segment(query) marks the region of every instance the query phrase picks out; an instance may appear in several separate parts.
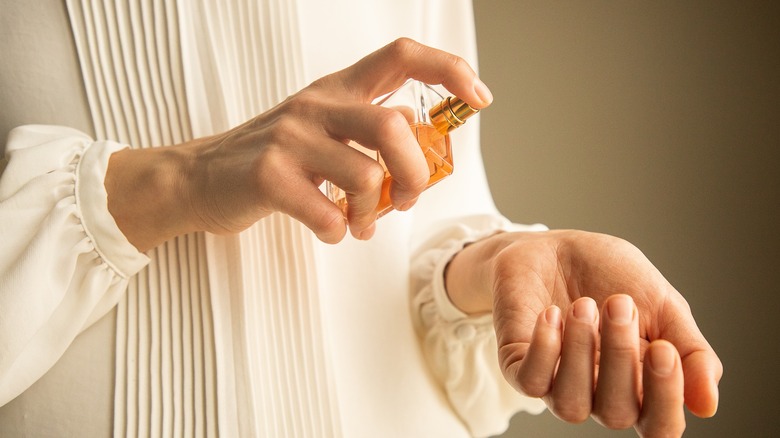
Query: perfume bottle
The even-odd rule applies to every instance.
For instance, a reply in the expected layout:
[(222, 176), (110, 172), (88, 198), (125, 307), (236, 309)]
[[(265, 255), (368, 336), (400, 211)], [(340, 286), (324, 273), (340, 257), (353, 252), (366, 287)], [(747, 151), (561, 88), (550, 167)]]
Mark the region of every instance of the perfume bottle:
[[(479, 112), (457, 97), (451, 96), (444, 98), (430, 86), (416, 80), (408, 80), (403, 85), (380, 100), (376, 104), (398, 110), (406, 117), (426, 159), (429, 170), (429, 179), (426, 189), (453, 173), (454, 166), (451, 150), (451, 143), (449, 132), (462, 125), (470, 117)], [(390, 194), (390, 187), (392, 179), (379, 152), (375, 152), (375, 157), (385, 170), (385, 176), (377, 209), (378, 218), (393, 210)], [(347, 209), (346, 193), (328, 180), (326, 184), (326, 194), (346, 215)]]

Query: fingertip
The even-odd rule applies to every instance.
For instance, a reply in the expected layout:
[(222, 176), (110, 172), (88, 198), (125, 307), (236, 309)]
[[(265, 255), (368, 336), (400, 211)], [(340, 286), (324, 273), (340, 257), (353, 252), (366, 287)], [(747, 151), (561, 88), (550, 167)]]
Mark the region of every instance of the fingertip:
[(279, 212), (286, 214), (300, 222), (315, 234), (320, 241), (329, 244), (339, 243), (347, 233), (347, 221), (342, 210), (315, 186), (306, 181), (302, 182), (294, 181), (295, 183), (278, 188), (281, 193), (290, 193), (291, 195), (283, 197), (281, 203), (277, 208)]
[(719, 389), (717, 384), (713, 383), (711, 387), (711, 398), (710, 396), (711, 401), (710, 406), (706, 409), (704, 413), (704, 417), (707, 418), (714, 416), (717, 412), (719, 403)]
[(589, 297), (581, 297), (574, 302), (572, 306), (572, 315), (576, 318), (584, 322), (591, 323), (596, 323), (598, 316), (598, 311), (596, 301)]
[(677, 351), (671, 343), (662, 340), (658, 340), (650, 344), (646, 353), (647, 357), (647, 362), (650, 369), (658, 375), (663, 376), (671, 375), (675, 370), (679, 361), (678, 358), (679, 356)]
[(491, 92), (485, 83), (479, 78), (475, 76), (474, 81), (473, 87), (475, 92), (481, 101), (480, 109), (484, 108), (488, 106), (493, 102), (494, 98)]
[(719, 402), (719, 390), (718, 386), (723, 373), (723, 368), (721, 362), (713, 352), (707, 351), (698, 351), (684, 358), (683, 365), (685, 376), (685, 402), (692, 414), (702, 418), (709, 418), (716, 414)]
[(314, 231), (318, 239), (327, 244), (336, 244), (343, 240), (347, 231), (347, 223), (340, 209), (336, 208), (337, 212), (332, 214), (332, 219), (325, 221), (325, 225), (321, 226), (315, 226), (314, 224), (306, 225)]
[(359, 240), (369, 240), (375, 234), (376, 226), (375, 222), (362, 230), (358, 231), (351, 230), (354, 237)]
[(417, 202), (421, 193), (425, 189), (415, 189), (401, 188), (397, 181), (394, 181), (394, 185), (390, 188), (390, 197), (391, 203), (394, 209), (400, 211), (407, 211), (413, 207)]
[(398, 206), (393, 208), (399, 211), (407, 211), (411, 209), (417, 202), (419, 198), (420, 197), (415, 197), (411, 199), (402, 203)]
[(362, 212), (358, 212), (353, 208), (355, 204), (349, 202), (348, 206), (347, 217), (347, 222), (350, 232), (355, 239), (362, 240), (369, 240), (375, 233), (377, 216), (376, 207), (372, 206), (371, 209), (364, 213)]
[(554, 378), (556, 365), (559, 361), (561, 350), (561, 312), (559, 308), (553, 305), (539, 313), (530, 344), (527, 351), (515, 376), (514, 386), (529, 397), (542, 397), (549, 393)]
[(346, 229), (342, 232), (337, 234), (335, 233), (315, 233), (318, 239), (327, 244), (336, 244), (342, 241), (346, 233)]
[(712, 382), (708, 387), (703, 390), (704, 394), (697, 394), (690, 397), (687, 393), (685, 397), (687, 406), (690, 412), (701, 418), (708, 418), (712, 417), (717, 413), (719, 402), (719, 390), (716, 383)]
[(609, 297), (604, 305), (605, 309), (605, 314), (612, 323), (624, 325), (631, 323), (636, 318), (637, 314), (636, 308), (632, 298), (628, 295), (622, 294), (617, 294)]
[(702, 418), (708, 418), (712, 417), (717, 413), (719, 401), (719, 391), (716, 386), (711, 390), (710, 401), (699, 413), (694, 413), (698, 416)]
[(562, 324), (561, 311), (557, 306), (549, 306), (544, 313), (544, 318), (547, 323), (551, 326), (555, 328), (560, 328)]

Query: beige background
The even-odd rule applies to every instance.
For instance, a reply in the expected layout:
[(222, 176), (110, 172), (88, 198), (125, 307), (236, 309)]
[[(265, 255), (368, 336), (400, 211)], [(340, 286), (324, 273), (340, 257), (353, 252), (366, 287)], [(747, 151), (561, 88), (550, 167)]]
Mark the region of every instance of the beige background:
[[(780, 264), (780, 170), (780, 8), (777, 3), (750, 1), (564, 2), (475, 0), (481, 75), (497, 97), (493, 106), (482, 113), (483, 147), (490, 183), (500, 210), (517, 222), (542, 222), (554, 228), (577, 228), (619, 235), (637, 244), (689, 300), (700, 326), (725, 363), (720, 409), (715, 419), (703, 420), (690, 417), (686, 437), (772, 437), (780, 433), (780, 354), (780, 290), (776, 279)], [(633, 431), (607, 433), (591, 421), (581, 427), (561, 423), (548, 413), (536, 418), (523, 414), (516, 416), (506, 437), (635, 436)]]
[[(780, 367), (778, 362), (780, 339), (780, 289), (776, 281), (780, 263), (780, 170), (780, 10), (771, 2), (735, 1), (571, 2), (475, 0), (482, 76), (497, 96), (494, 106), (482, 113), (484, 155), (496, 201), (504, 213), (518, 222), (543, 222), (554, 228), (578, 228), (616, 234), (637, 244), (689, 299), (701, 328), (720, 354), (725, 365), (720, 412), (713, 420), (690, 419), (687, 437), (773, 437), (780, 431)], [(571, 427), (546, 414), (536, 417), (521, 414), (516, 417), (506, 437), (574, 437), (635, 436), (632, 432), (607, 433), (592, 423)], [(57, 82), (34, 78), (12, 78), (20, 85), (48, 83), (52, 89), (40, 91), (53, 98), (50, 108), (57, 108)], [(84, 126), (85, 115), (73, 113), (73, 126)]]

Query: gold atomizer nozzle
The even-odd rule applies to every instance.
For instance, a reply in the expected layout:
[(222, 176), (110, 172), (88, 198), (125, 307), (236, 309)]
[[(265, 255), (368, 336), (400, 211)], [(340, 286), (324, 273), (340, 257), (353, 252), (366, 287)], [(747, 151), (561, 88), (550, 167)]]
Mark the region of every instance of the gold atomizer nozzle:
[(450, 131), (464, 124), (468, 118), (479, 112), (479, 110), (472, 107), (456, 96), (451, 96), (446, 98), (431, 109), (429, 113), (433, 126), (442, 134), (446, 134)]

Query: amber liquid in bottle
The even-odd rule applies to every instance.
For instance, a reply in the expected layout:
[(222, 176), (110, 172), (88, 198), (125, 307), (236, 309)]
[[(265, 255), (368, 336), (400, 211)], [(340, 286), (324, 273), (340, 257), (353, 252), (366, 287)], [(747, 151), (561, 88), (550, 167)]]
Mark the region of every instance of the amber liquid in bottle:
[[(432, 186), (444, 178), (452, 174), (453, 170), (453, 162), (451, 152), (451, 145), (449, 133), (442, 135), (435, 127), (429, 124), (421, 123), (415, 123), (410, 126), (425, 156), (428, 165), (429, 173), (429, 180), (426, 186), (426, 189)], [(390, 198), (390, 186), (392, 181), (392, 177), (385, 167), (385, 178), (382, 185), (382, 189), (380, 198), (377, 208), (377, 217), (380, 217), (392, 210), (392, 202)], [(380, 156), (378, 161), (384, 166)]]
[[(442, 100), (432, 108), (424, 105), (418, 108), (416, 119), (410, 122), (410, 127), (418, 142), (428, 164), (429, 172), (429, 179), (426, 189), (432, 186), (444, 178), (452, 174), (454, 167), (449, 132), (464, 123), (466, 119), (479, 111), (472, 108), (457, 98), (449, 97)], [(376, 209), (378, 218), (393, 210), (390, 192), (392, 177), (388, 171), (380, 154), (376, 152), (376, 158), (385, 170), (385, 176), (382, 186), (380, 198)], [(347, 207), (346, 194), (336, 186), (328, 183), (327, 190), (329, 198), (343, 211), (346, 217)], [(427, 91), (436, 93), (426, 85), (416, 85)], [(441, 95), (434, 95), (441, 99)], [(425, 100), (421, 98), (418, 103)]]

